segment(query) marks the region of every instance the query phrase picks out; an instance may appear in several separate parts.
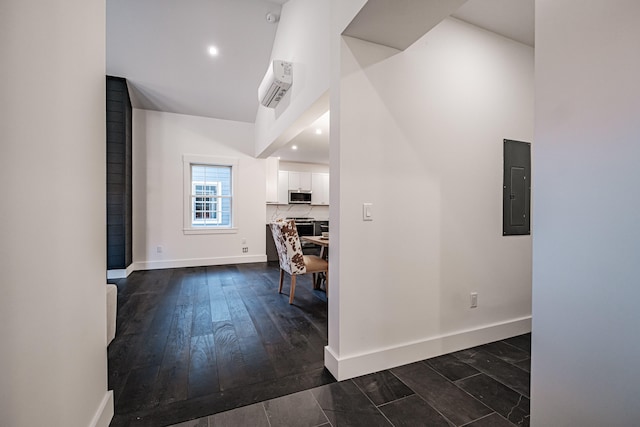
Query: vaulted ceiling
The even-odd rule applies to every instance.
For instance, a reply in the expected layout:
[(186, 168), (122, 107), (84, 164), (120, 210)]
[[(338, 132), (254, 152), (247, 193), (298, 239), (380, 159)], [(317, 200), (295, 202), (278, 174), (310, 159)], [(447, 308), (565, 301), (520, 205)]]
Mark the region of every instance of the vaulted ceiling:
[[(124, 77), (130, 82), (134, 107), (170, 112), (248, 122), (254, 122), (258, 105), (257, 88), (267, 68), (276, 31), (278, 25), (266, 21), (267, 13), (279, 14), (282, 1), (252, 0), (107, 0), (107, 74)], [(208, 51), (211, 45), (218, 49), (218, 56), (211, 56)]]
[[(279, 15), (285, 0), (107, 0), (106, 51), (107, 74), (127, 78), (130, 84), (133, 106), (139, 108), (254, 123), (258, 106), (257, 89), (267, 68), (278, 23), (267, 22), (267, 13)], [(452, 15), (457, 18), (529, 45), (533, 45), (533, 0), (469, 0)], [(280, 153), (290, 160), (328, 162), (328, 131), (318, 136), (314, 130), (322, 124), (316, 124), (312, 130), (303, 133)], [(326, 148), (318, 149), (318, 139), (324, 138)], [(209, 55), (211, 45), (218, 49), (217, 56)], [(307, 153), (306, 144), (314, 144), (314, 150)], [(293, 143), (299, 146), (297, 153), (289, 148)]]

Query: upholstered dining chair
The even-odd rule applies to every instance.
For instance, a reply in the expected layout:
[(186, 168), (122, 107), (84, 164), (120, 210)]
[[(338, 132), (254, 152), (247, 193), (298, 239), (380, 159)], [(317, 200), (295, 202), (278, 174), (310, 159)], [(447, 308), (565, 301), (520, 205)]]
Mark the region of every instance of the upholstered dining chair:
[(279, 293), (283, 293), (282, 292), (285, 271), (291, 276), (291, 285), (290, 289), (289, 304), (293, 303), (297, 275), (309, 273), (313, 273), (313, 283), (316, 283), (316, 273), (324, 272), (327, 278), (325, 284), (328, 297), (328, 262), (318, 256), (312, 255), (303, 255), (302, 248), (294, 220), (281, 220), (270, 223), (270, 226), (278, 254), (280, 267)]

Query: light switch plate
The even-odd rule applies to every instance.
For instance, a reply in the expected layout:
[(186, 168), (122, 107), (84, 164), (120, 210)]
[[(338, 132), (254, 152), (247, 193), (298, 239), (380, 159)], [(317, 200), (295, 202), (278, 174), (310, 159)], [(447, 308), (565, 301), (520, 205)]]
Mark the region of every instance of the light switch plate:
[(373, 221), (373, 204), (371, 203), (363, 203), (363, 221)]

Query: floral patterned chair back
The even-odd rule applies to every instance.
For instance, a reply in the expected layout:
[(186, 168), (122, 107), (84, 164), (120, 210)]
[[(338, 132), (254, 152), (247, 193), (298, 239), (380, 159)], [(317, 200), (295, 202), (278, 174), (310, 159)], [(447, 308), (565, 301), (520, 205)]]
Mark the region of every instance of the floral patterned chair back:
[(306, 274), (306, 269), (301, 244), (294, 220), (280, 220), (270, 223), (270, 226), (279, 258), (280, 268), (291, 275)]

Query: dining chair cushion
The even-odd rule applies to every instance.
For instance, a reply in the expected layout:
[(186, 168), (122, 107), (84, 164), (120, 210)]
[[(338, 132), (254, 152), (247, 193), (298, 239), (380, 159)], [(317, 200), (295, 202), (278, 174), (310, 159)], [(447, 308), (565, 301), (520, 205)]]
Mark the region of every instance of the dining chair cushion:
[(314, 255), (304, 255), (303, 257), (305, 266), (308, 273), (315, 272), (326, 271), (328, 268), (328, 262), (318, 256)]

